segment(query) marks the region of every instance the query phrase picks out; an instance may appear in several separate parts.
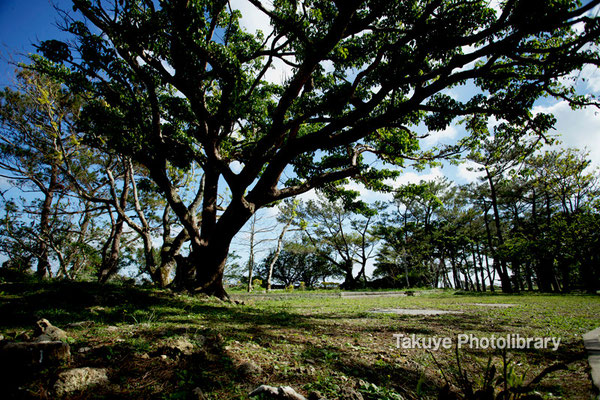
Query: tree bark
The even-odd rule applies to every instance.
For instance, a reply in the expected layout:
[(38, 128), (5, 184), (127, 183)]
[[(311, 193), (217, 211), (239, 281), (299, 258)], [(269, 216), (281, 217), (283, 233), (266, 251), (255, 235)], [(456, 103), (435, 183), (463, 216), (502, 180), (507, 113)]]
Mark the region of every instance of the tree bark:
[(476, 247), (477, 259), (479, 264), (480, 270), (481, 283), (482, 287), (482, 291), (485, 292), (486, 290), (486, 286), (484, 273), (483, 256), (482, 256), (479, 242), (476, 242)]
[[(125, 219), (121, 213), (119, 213), (113, 232), (111, 247), (109, 257), (104, 258), (98, 274), (98, 280), (100, 283), (104, 283), (113, 275), (118, 271), (118, 263), (120, 256), (121, 239), (125, 222)], [(120, 198), (119, 204), (120, 208), (124, 210), (126, 207), (129, 194), (129, 189), (130, 177), (129, 173), (125, 173), (123, 179), (123, 187)], [(107, 175), (112, 176), (109, 170)]]
[(120, 250), (121, 238), (123, 233), (124, 219), (118, 216), (114, 231), (114, 235), (112, 236), (112, 240), (108, 257), (104, 258), (101, 265), (98, 276), (98, 283), (106, 283), (110, 277), (114, 275), (118, 270), (118, 265), (120, 254)]
[(36, 275), (41, 279), (48, 279), (51, 275), (51, 267), (49, 259), (49, 251), (50, 219), (52, 203), (54, 198), (54, 193), (58, 179), (58, 165), (52, 164), (51, 173), (49, 184), (44, 196), (44, 200), (42, 204), (39, 231), (39, 236), (41, 240), (39, 244), (40, 247), (38, 251), (37, 261), (37, 268)]
[(229, 296), (225, 290), (223, 284), (223, 276), (230, 244), (231, 240), (227, 241), (214, 243), (198, 251), (190, 253), (189, 260), (195, 266), (196, 274), (194, 292), (202, 293), (222, 299), (229, 299)]
[(277, 261), (281, 252), (284, 237), (292, 222), (294, 217), (293, 212), (292, 215), (282, 230), (278, 238), (277, 247), (272, 260), (269, 265), (267, 280), (267, 285), (266, 290), (268, 293), (271, 289), (273, 269), (275, 264)]
[[(501, 228), (501, 224), (497, 199), (496, 188), (491, 175), (487, 167), (485, 169), (490, 189), (490, 194), (496, 230), (496, 234), (498, 241), (498, 246), (502, 246), (504, 242)], [(498, 267), (498, 272), (500, 276), (502, 291), (506, 293), (512, 293), (512, 287), (508, 273), (506, 262), (503, 257), (499, 257), (498, 252), (495, 250), (495, 257), (499, 263), (495, 261), (494, 265)]]
[(251, 220), (250, 236), (249, 240), (250, 240), (249, 248), (248, 271), (248, 275), (247, 292), (251, 292), (253, 288), (253, 284), (252, 279), (253, 281), (254, 263), (254, 254), (255, 250), (254, 246), (255, 242), (256, 214), (254, 214)]

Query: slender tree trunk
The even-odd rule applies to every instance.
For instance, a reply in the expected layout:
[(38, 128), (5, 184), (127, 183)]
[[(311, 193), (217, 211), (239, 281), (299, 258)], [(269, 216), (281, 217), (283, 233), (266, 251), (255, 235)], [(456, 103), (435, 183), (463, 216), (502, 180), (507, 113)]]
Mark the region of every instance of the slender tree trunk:
[[(498, 206), (496, 190), (494, 182), (489, 170), (485, 167), (486, 175), (490, 189), (490, 194), (496, 230), (496, 234), (498, 241), (498, 246), (502, 246), (504, 243)], [(508, 273), (506, 262), (502, 257), (498, 257), (497, 250), (496, 253), (495, 258), (499, 260), (499, 263), (495, 262), (494, 264), (499, 267), (499, 273), (501, 281), (502, 291), (506, 293), (512, 293), (512, 287)]]
[(522, 278), (521, 273), (521, 264), (519, 260), (515, 258), (513, 258), (511, 264), (514, 276), (514, 289), (517, 291), (523, 291), (524, 287)]
[[(495, 272), (497, 272), (500, 277), (502, 287), (504, 288), (508, 279), (508, 276), (503, 274), (503, 269), (493, 244), (490, 226), (489, 225), (487, 209), (484, 214), (484, 219), (488, 244), (489, 249), (493, 258), (493, 267)], [(493, 280), (491, 284), (493, 288)], [(489, 269), (488, 272), (489, 275)]]
[[(408, 265), (407, 259), (404, 256), (403, 264), (404, 262), (404, 267), (406, 286), (408, 288), (410, 288), (409, 274)], [(402, 251), (405, 252), (405, 250)]]
[(248, 261), (248, 275), (247, 292), (251, 292), (253, 288), (253, 282), (252, 284), (253, 277), (254, 257), (253, 253), (254, 251), (253, 246), (251, 243), (250, 252), (250, 253)]
[[(545, 292), (559, 291), (554, 270), (554, 255), (546, 248), (539, 248), (540, 256), (539, 260), (537, 264), (536, 272), (538, 279), (538, 287), (540, 291)], [(551, 221), (551, 198), (547, 195), (545, 200), (546, 208), (546, 224), (549, 228)], [(538, 232), (538, 235), (542, 235), (542, 232)], [(546, 241), (546, 246), (550, 245)]]
[(564, 259), (560, 259), (559, 262), (562, 284), (562, 292), (568, 293), (571, 289), (570, 280), (571, 282), (570, 275), (571, 271), (568, 262)]
[(123, 232), (124, 223), (124, 219), (119, 216), (117, 219), (108, 257), (103, 260), (99, 273), (98, 278), (99, 283), (106, 283), (110, 277), (114, 275), (118, 270), (118, 264), (120, 256), (120, 251), (121, 239)]
[(484, 258), (486, 266), (486, 270), (487, 272), (490, 289), (491, 293), (495, 292), (495, 288), (494, 284), (496, 275), (495, 274), (496, 271), (494, 267), (490, 267), (489, 258), (486, 251), (485, 250), (485, 245), (483, 250), (484, 252)]
[(552, 285), (554, 293), (555, 292), (561, 292), (562, 290), (560, 283), (557, 278), (556, 275), (553, 275)]
[(531, 268), (531, 263), (532, 262), (528, 261), (525, 264), (525, 278), (528, 290), (529, 292), (533, 291), (533, 287), (532, 276), (533, 272)]
[(442, 249), (440, 256), (438, 267), (438, 272), (441, 276), (442, 284), (446, 288), (450, 286), (449, 280), (448, 280), (446, 264), (445, 259), (445, 254), (443, 250)]
[(458, 270), (456, 266), (456, 263), (454, 255), (451, 256), (451, 261), (452, 271), (453, 275), (454, 285), (456, 289), (461, 289), (462, 287)]
[(250, 235), (249, 240), (249, 248), (248, 271), (248, 275), (247, 292), (251, 292), (253, 288), (253, 277), (254, 261), (255, 251), (254, 244), (255, 246), (256, 220), (256, 214), (254, 214), (251, 219)]
[(479, 292), (483, 291), (482, 290), (479, 279), (478, 272), (476, 266), (477, 265), (476, 262), (475, 255), (473, 255), (474, 266), (474, 274), (475, 278), (476, 290)]
[(183, 245), (189, 238), (187, 232), (184, 228), (173, 240), (167, 230), (163, 233), (163, 242), (160, 253), (160, 264), (154, 274), (153, 281), (159, 284), (160, 287), (165, 287), (175, 282), (183, 281), (176, 276), (171, 282), (171, 275), (175, 269), (177, 272), (177, 258)]
[(483, 258), (482, 256), (479, 242), (476, 242), (476, 246), (475, 249), (477, 256), (477, 260), (479, 264), (480, 274), (481, 279), (482, 291), (484, 292), (487, 290), (485, 280), (484, 271)]
[(478, 292), (482, 291), (480, 284), (478, 273), (477, 261), (475, 249), (473, 245), (471, 245), (472, 258), (473, 262), (473, 267), (475, 279), (476, 289)]
[(52, 165), (51, 174), (49, 184), (44, 196), (44, 200), (42, 204), (40, 220), (39, 233), (40, 240), (37, 261), (37, 269), (36, 273), (38, 278), (45, 279), (49, 278), (51, 273), (51, 267), (49, 259), (49, 251), (50, 219), (52, 203), (54, 199), (54, 192), (57, 184), (58, 176), (58, 165)]
[(475, 291), (475, 286), (472, 279), (467, 258), (466, 255), (463, 255), (463, 259), (465, 267), (464, 268), (465, 281), (467, 285), (467, 289), (469, 286), (471, 291)]
[(273, 269), (278, 259), (281, 252), (284, 237), (291, 224), (293, 221), (294, 216), (292, 215), (286, 224), (283, 228), (278, 238), (276, 250), (270, 263), (269, 264), (267, 280), (267, 285), (266, 290), (268, 293), (271, 289)]
[[(98, 280), (100, 283), (104, 283), (113, 275), (117, 273), (120, 254), (121, 239), (123, 234), (123, 230), (125, 222), (123, 215), (119, 214), (114, 228), (109, 256), (103, 260), (98, 276)], [(126, 209), (129, 193), (130, 176), (127, 171), (123, 176), (123, 187), (119, 201), (119, 205), (122, 210)], [(125, 169), (127, 166), (126, 162), (122, 162)], [(107, 175), (112, 176), (109, 170)]]

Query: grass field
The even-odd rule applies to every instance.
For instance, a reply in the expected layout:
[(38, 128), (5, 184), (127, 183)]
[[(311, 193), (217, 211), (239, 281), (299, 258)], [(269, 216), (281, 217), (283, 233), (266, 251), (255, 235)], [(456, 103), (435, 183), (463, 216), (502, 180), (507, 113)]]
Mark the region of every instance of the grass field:
[[(476, 389), (482, 385), (490, 358), (497, 372), (492, 384), (498, 392), (506, 388), (524, 386), (550, 365), (567, 368), (549, 373), (530, 389), (539, 398), (590, 399), (594, 397), (581, 335), (600, 325), (600, 296), (523, 294), (519, 295), (481, 295), (423, 291), (412, 297), (316, 297), (304, 292), (297, 296), (239, 296), (243, 305), (149, 289), (116, 285), (101, 286), (89, 283), (54, 283), (50, 284), (0, 284), (0, 332), (6, 340), (27, 340), (36, 319), (45, 318), (68, 333), (73, 359), (67, 364), (35, 371), (22, 379), (18, 396), (29, 398), (53, 398), (51, 388), (59, 371), (76, 367), (108, 367), (111, 385), (72, 394), (70, 398), (245, 399), (250, 391), (261, 384), (286, 385), (305, 395), (317, 391), (329, 399), (351, 398), (351, 391), (360, 393), (365, 399), (435, 399), (446, 384), (460, 399), (471, 384)], [(460, 334), (472, 335), (477, 339), (518, 335), (523, 338), (552, 337), (561, 340), (558, 349), (512, 349), (470, 348), (467, 344), (457, 351), (456, 346)], [(425, 344), (432, 338), (449, 338), (453, 346), (436, 350), (397, 347), (397, 334)], [(433, 309), (460, 312), (438, 315), (402, 315), (371, 312), (378, 309)], [(168, 342), (184, 337), (195, 346), (192, 354), (183, 354), (169, 348)], [(484, 306), (490, 304), (512, 304), (509, 308)], [(239, 367), (249, 360), (253, 368)]]

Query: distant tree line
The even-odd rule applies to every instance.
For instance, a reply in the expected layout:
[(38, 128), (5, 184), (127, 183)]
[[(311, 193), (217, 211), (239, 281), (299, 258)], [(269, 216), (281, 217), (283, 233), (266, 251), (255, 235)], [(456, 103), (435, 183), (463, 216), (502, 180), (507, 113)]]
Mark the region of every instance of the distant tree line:
[[(329, 278), (342, 279), (341, 287), (350, 289), (362, 287), (383, 288), (441, 287), (475, 291), (495, 291), (499, 287), (507, 293), (522, 291), (568, 292), (574, 289), (594, 292), (600, 288), (600, 190), (598, 170), (591, 167), (586, 153), (575, 149), (540, 148), (540, 142), (531, 138), (515, 142), (496, 134), (483, 141), (479, 149), (470, 154), (471, 169), (479, 173), (479, 179), (471, 184), (457, 185), (444, 178), (404, 185), (393, 191), (393, 201), (389, 204), (378, 203), (357, 208), (357, 203), (344, 205), (342, 201), (331, 201), (322, 196), (317, 200), (298, 204), (292, 221), (302, 233), (288, 240), (274, 265), (273, 279), (287, 287), (303, 281), (308, 287)], [(266, 277), (267, 268), (274, 256), (274, 251), (262, 262), (256, 276)], [(365, 268), (371, 258), (375, 267), (372, 280), (365, 275)]]
[(384, 241), (377, 257), (375, 274), (384, 285), (397, 286), (452, 287), (458, 289), (480, 291), (495, 290), (494, 285), (499, 283), (503, 292), (538, 289), (542, 291), (567, 292), (573, 289), (595, 291), (600, 288), (600, 221), (598, 171), (590, 169), (584, 153), (571, 149), (565, 151), (552, 150), (532, 155), (502, 174), (496, 169), (498, 165), (487, 165), (479, 182), (457, 186), (443, 179), (406, 185), (395, 194), (396, 210), (385, 217), (387, 223), (379, 228)]

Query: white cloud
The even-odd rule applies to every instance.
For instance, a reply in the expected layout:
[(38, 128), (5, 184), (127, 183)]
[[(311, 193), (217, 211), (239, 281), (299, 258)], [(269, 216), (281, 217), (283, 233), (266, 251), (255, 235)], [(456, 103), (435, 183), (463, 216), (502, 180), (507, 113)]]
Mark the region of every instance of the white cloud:
[(475, 182), (483, 176), (483, 172), (477, 171), (478, 165), (471, 161), (465, 161), (465, 162), (456, 167), (456, 177), (461, 179), (469, 183)]
[(13, 187), (13, 185), (11, 180), (3, 176), (0, 176), (0, 190), (3, 189), (7, 190)]
[(258, 212), (260, 212), (263, 216), (271, 221), (271, 223), (276, 220), (276, 219), (280, 212), (279, 213), (279, 209), (276, 205), (272, 207), (265, 207), (259, 210)]
[(587, 16), (592, 17), (598, 17), (600, 14), (600, 5), (598, 5), (594, 7), (587, 13)]
[(600, 166), (600, 115), (597, 109), (590, 107), (580, 110), (572, 110), (566, 101), (561, 101), (549, 106), (539, 106), (534, 108), (534, 113), (541, 112), (551, 113), (556, 117), (557, 121), (554, 132), (560, 134), (559, 138), (562, 142), (561, 147), (565, 148), (570, 147), (574, 147), (580, 149), (587, 149), (590, 153), (589, 157), (596, 166)]
[(502, 13), (502, 8), (500, 0), (491, 0), (489, 3), (489, 7), (491, 7), (496, 12), (496, 16), (499, 17)]
[(243, 168), (243, 164), (236, 160), (231, 163), (230, 164), (229, 166), (232, 171), (237, 174), (241, 172)]
[(284, 83), (293, 76), (293, 72), (291, 66), (278, 59), (273, 59), (272, 67), (268, 69), (264, 76), (264, 80), (271, 83), (282, 84)]
[[(240, 11), (242, 16), (240, 23), (247, 31), (254, 34), (259, 30), (260, 30), (267, 36), (272, 30), (270, 23), (269, 17), (246, 0), (231, 0), (230, 3), (232, 9)], [(270, 7), (266, 6), (267, 10)]]
[(585, 80), (584, 84), (587, 89), (596, 92), (600, 92), (600, 69), (597, 67), (592, 65), (588, 65), (578, 74), (578, 78)]
[(441, 131), (430, 131), (428, 136), (421, 141), (420, 145), (425, 149), (438, 144), (448, 144), (452, 141), (449, 140), (457, 138), (458, 130), (455, 125), (450, 125), (445, 129)]
[(311, 190), (302, 194), (297, 197), (299, 200), (303, 202), (314, 201), (318, 200), (318, 195), (316, 190), (314, 189)]
[(397, 187), (411, 183), (418, 183), (421, 181), (430, 181), (435, 179), (444, 177), (445, 176), (440, 167), (436, 167), (428, 170), (424, 173), (414, 172), (407, 172), (402, 174), (392, 182), (387, 182), (394, 187)]
[(347, 189), (356, 191), (360, 193), (359, 199), (367, 203), (372, 203), (378, 201), (388, 202), (393, 200), (393, 194), (389, 193), (385, 193), (377, 192), (367, 189), (363, 184), (353, 181), (344, 187)]
[[(232, 8), (240, 11), (242, 15), (240, 22), (241, 26), (250, 33), (255, 34), (260, 30), (267, 37), (273, 30), (268, 16), (246, 0), (232, 0), (230, 3)], [(269, 82), (279, 84), (283, 83), (293, 75), (292, 67), (280, 60), (275, 59), (270, 69), (266, 73), (264, 79)], [(269, 2), (265, 2), (265, 8), (270, 9)], [(267, 46), (272, 45), (269, 42)]]

